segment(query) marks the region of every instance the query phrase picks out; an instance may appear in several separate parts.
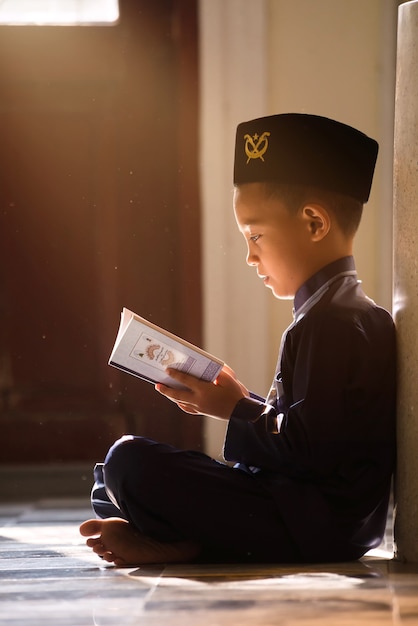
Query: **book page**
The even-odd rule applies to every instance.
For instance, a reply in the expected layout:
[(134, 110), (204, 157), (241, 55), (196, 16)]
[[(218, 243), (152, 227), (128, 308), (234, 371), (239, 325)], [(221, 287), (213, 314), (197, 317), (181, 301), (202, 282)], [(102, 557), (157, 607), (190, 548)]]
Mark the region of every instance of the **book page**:
[(120, 326), (112, 353), (109, 360), (109, 364), (153, 383), (160, 382), (172, 387), (183, 387), (179, 383), (170, 378), (165, 371), (169, 366), (207, 381), (214, 381), (223, 366), (223, 362), (201, 349), (138, 316), (125, 308), (122, 313)]

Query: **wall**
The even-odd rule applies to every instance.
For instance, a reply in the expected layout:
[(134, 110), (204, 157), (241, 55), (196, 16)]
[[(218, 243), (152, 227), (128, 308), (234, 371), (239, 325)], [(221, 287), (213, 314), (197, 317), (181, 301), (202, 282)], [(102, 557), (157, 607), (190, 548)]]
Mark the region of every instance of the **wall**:
[[(261, 394), (266, 393), (273, 373), (281, 334), (291, 320), (291, 303), (276, 301), (255, 277), (253, 268), (245, 267), (244, 242), (240, 241), (232, 215), (232, 164), (235, 126), (245, 119), (281, 112), (308, 112), (334, 117), (359, 128), (377, 139), (381, 147), (373, 190), (358, 237), (355, 251), (359, 273), (368, 294), (385, 307), (391, 309), (392, 261), (392, 182), (393, 114), (397, 5), (396, 0), (291, 0), (200, 0), (201, 70), (201, 155), (203, 236), (205, 345), (227, 361), (247, 386)], [(206, 448), (212, 455), (219, 455), (225, 425), (208, 420), (206, 427)]]
[(394, 267), (394, 312), (398, 341), (398, 411), (397, 428), (398, 460), (395, 491), (397, 501), (395, 523), (396, 556), (398, 560), (418, 563), (418, 525), (417, 521), (418, 507), (418, 414), (417, 365), (418, 347), (417, 324), (418, 280), (417, 248), (418, 226), (417, 210), (418, 200), (418, 118), (417, 110), (418, 90), (417, 70), (418, 62), (418, 0), (400, 5), (399, 14), (396, 96), (395, 103), (394, 172), (394, 246), (396, 251)]

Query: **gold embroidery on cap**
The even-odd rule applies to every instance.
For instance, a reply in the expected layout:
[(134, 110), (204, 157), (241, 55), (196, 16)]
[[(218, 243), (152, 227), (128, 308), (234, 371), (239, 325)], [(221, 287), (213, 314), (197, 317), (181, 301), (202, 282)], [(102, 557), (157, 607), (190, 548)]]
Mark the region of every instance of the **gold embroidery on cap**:
[(270, 136), (270, 132), (264, 132), (260, 137), (256, 132), (252, 137), (248, 134), (244, 134), (245, 144), (245, 152), (248, 158), (247, 165), (251, 159), (255, 159), (260, 158), (264, 162), (263, 156), (268, 148), (268, 137)]

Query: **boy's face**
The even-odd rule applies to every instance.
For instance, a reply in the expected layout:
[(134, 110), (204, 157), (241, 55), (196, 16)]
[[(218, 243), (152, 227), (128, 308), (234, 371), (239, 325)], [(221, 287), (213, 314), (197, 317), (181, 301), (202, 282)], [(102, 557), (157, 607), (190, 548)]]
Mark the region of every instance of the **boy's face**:
[(262, 184), (258, 183), (250, 183), (235, 189), (234, 198), (234, 208), (237, 224), (247, 243), (247, 264), (256, 267), (258, 275), (277, 298), (286, 299), (293, 298), (297, 290), (312, 274), (310, 266), (310, 252), (312, 248), (311, 238), (301, 210), (296, 213), (290, 212), (280, 200), (274, 197), (267, 197)]

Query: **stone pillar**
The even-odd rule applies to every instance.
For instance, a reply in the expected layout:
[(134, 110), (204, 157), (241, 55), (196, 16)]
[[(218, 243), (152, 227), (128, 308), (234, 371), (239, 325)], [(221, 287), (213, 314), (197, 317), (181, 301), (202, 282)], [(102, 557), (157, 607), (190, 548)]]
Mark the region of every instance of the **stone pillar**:
[(397, 66), (395, 109), (394, 176), (394, 312), (398, 333), (398, 381), (398, 466), (396, 484), (397, 508), (395, 522), (396, 557), (401, 561), (418, 562), (418, 0), (403, 3), (399, 8)]

